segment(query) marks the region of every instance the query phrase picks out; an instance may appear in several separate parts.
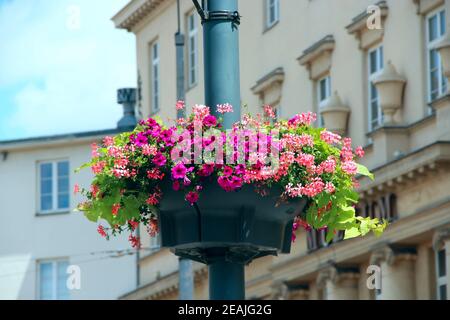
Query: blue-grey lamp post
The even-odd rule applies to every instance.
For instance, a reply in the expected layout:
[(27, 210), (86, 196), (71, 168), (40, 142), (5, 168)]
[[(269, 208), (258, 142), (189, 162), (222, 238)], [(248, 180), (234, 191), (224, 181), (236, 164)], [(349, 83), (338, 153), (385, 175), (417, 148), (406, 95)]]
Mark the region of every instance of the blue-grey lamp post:
[[(239, 57), (239, 17), (237, 0), (210, 0), (205, 3), (206, 7), (202, 14), (201, 9), (197, 6), (202, 18), (204, 46), (203, 50), (204, 54), (205, 104), (210, 107), (213, 114), (217, 116), (223, 116), (216, 113), (216, 105), (228, 103), (233, 106), (234, 112), (225, 114), (223, 123), (224, 129), (230, 129), (232, 124), (240, 120), (240, 80)], [(209, 287), (211, 299), (245, 299), (244, 263), (227, 262), (221, 249), (213, 251), (209, 268)]]

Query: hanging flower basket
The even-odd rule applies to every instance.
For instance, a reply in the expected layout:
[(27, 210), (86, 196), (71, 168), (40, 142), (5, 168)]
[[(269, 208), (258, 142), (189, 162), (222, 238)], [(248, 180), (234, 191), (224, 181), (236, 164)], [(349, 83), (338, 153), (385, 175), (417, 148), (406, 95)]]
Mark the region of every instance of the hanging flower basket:
[[(207, 263), (205, 252), (222, 247), (229, 255), (246, 262), (260, 256), (290, 251), (290, 244), (299, 226), (308, 229), (327, 229), (327, 241), (331, 241), (338, 230), (345, 231), (346, 238), (364, 235), (371, 231), (378, 235), (384, 230), (387, 222), (356, 216), (354, 206), (359, 198), (355, 190), (357, 174), (373, 177), (367, 169), (355, 161), (363, 155), (362, 147), (353, 150), (350, 138), (343, 138), (325, 129), (312, 127), (316, 115), (311, 113), (295, 115), (292, 119), (275, 121), (273, 109), (265, 107), (265, 114), (254, 117), (247, 114), (229, 130), (223, 130), (220, 117), (213, 116), (208, 107), (196, 105), (188, 118), (179, 120), (172, 126), (165, 126), (161, 120), (153, 118), (141, 121), (134, 131), (120, 134), (114, 137), (105, 137), (102, 144), (92, 146), (92, 160), (80, 168), (90, 167), (95, 176), (89, 189), (81, 189), (87, 200), (79, 204), (78, 209), (84, 212), (89, 221), (100, 222), (98, 232), (106, 238), (128, 230), (132, 245), (139, 248), (140, 242), (135, 232), (139, 224), (146, 225), (151, 237), (161, 232), (163, 246), (172, 248), (176, 254)], [(217, 106), (217, 114), (232, 112), (232, 107), (228, 104)], [(184, 103), (177, 102), (177, 109), (184, 108)]]

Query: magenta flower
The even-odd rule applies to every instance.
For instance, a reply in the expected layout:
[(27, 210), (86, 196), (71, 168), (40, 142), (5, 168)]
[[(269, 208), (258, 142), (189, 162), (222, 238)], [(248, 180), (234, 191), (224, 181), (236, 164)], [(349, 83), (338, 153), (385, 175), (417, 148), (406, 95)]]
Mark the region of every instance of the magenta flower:
[(172, 169), (172, 177), (175, 179), (183, 179), (186, 177), (187, 169), (183, 163), (179, 163), (174, 167)]
[(165, 165), (167, 161), (166, 157), (161, 153), (157, 153), (154, 158), (153, 161), (153, 162), (155, 165), (160, 167)]
[(185, 198), (188, 202), (192, 205), (197, 202), (199, 198), (199, 194), (196, 192), (191, 191), (191, 192), (188, 193)]
[(231, 167), (227, 166), (226, 166), (223, 171), (223, 175), (227, 177), (231, 176), (233, 173), (233, 169)]
[(198, 175), (201, 176), (206, 177), (211, 175), (214, 171), (214, 165), (210, 164), (204, 164), (200, 170), (198, 171)]
[(216, 125), (217, 124), (217, 120), (215, 116), (211, 115), (206, 116), (203, 120), (203, 124), (208, 127), (211, 127)]
[(139, 147), (141, 147), (147, 144), (148, 144), (148, 139), (146, 135), (144, 133), (140, 132), (136, 137), (134, 141), (134, 144)]

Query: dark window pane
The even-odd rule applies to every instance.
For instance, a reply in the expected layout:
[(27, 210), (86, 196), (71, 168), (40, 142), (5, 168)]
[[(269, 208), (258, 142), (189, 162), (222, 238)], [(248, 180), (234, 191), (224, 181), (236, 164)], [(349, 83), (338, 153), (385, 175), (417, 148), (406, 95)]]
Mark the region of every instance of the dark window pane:
[(65, 209), (69, 208), (69, 195), (67, 194), (61, 194), (59, 195), (58, 196), (58, 209)]
[(59, 178), (58, 181), (58, 193), (68, 193), (69, 189), (69, 180), (66, 176), (65, 178)]
[(372, 74), (376, 72), (377, 70), (377, 66), (376, 51), (374, 51), (370, 53), (370, 59), (369, 57), (370, 63), (370, 73)]
[(69, 163), (66, 161), (61, 161), (63, 162), (58, 162), (57, 167), (57, 172), (58, 176), (68, 176), (69, 174)]
[(441, 277), (445, 276), (446, 274), (446, 251), (443, 249), (438, 252), (438, 276)]
[(438, 36), (438, 26), (437, 15), (436, 15), (428, 19), (429, 36), (429, 40), (430, 42), (435, 40)]
[(438, 65), (439, 57), (437, 50), (431, 50), (430, 53), (430, 69), (437, 69)]
[(52, 163), (44, 163), (40, 165), (40, 172), (41, 178), (52, 178)]
[(40, 198), (40, 209), (41, 211), (45, 211), (52, 210), (52, 195), (42, 195)]
[(379, 70), (383, 69), (384, 65), (384, 57), (383, 48), (382, 45), (379, 49)]
[(447, 286), (445, 285), (441, 285), (439, 288), (439, 300), (447, 300)]
[(440, 15), (440, 36), (441, 36), (445, 35), (446, 31), (446, 24), (445, 11), (441, 11), (439, 15)]
[(41, 179), (40, 189), (41, 195), (46, 194), (48, 195), (49, 193), (51, 196), (52, 192), (52, 180), (50, 179), (43, 179), (42, 181)]
[(326, 79), (324, 79), (320, 81), (320, 101), (322, 101), (326, 99), (326, 94), (327, 96), (326, 90), (327, 92), (326, 87)]

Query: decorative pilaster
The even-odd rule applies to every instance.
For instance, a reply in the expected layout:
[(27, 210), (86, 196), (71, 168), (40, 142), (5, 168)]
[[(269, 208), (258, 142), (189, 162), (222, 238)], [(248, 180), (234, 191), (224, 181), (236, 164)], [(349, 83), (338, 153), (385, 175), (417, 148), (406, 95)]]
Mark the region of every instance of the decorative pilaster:
[(357, 300), (359, 297), (358, 289), (359, 269), (351, 267), (348, 268), (338, 267), (332, 265), (322, 270), (316, 279), (318, 288), (323, 290), (325, 300)]
[(416, 300), (415, 279), (415, 261), (417, 257), (417, 252), (415, 248), (407, 247), (402, 247), (386, 246), (374, 251), (370, 260), (370, 264), (375, 265), (379, 265), (381, 269), (381, 291), (377, 298), (381, 300)]

